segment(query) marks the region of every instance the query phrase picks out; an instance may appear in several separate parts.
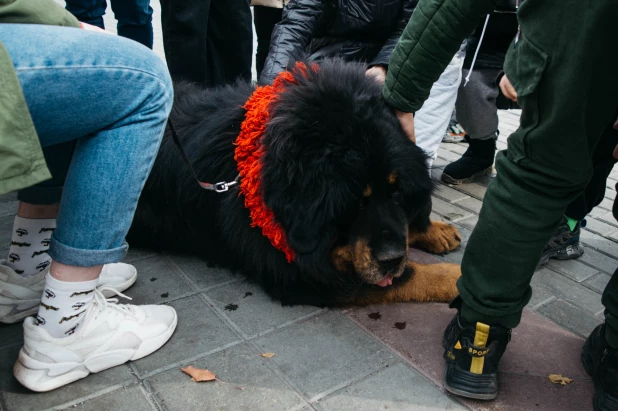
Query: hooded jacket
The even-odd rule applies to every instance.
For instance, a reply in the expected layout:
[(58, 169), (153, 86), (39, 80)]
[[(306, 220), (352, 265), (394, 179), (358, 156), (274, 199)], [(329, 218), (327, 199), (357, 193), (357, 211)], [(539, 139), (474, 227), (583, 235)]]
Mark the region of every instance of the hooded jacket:
[(282, 21), (275, 26), (271, 39), (271, 46), (260, 79), (260, 84), (271, 83), (277, 74), (285, 69), (290, 61), (307, 56), (314, 61), (327, 57), (340, 57), (348, 61), (364, 61), (371, 65), (388, 65), (391, 54), (396, 44), (413, 12), (418, 0), (291, 0), (284, 9)]

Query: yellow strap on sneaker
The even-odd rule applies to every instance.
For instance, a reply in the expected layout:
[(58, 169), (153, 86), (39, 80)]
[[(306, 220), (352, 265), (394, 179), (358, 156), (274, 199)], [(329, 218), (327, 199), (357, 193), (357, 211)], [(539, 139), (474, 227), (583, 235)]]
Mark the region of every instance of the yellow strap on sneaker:
[[(474, 342), (474, 346), (481, 348), (485, 347), (487, 342), (490, 326), (480, 322), (476, 322), (476, 330)], [(479, 357), (473, 357), (471, 363), (470, 372), (476, 374), (482, 374), (484, 363), (484, 356)]]

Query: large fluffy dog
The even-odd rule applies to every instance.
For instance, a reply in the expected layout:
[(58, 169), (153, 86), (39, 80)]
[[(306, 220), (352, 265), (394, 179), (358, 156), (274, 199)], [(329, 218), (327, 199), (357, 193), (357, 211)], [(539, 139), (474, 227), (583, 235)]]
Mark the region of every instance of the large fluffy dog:
[[(460, 236), (453, 226), (429, 220), (432, 184), (428, 174), (425, 155), (403, 132), (393, 111), (382, 101), (380, 85), (365, 76), (363, 66), (339, 61), (328, 61), (308, 69), (300, 65), (276, 79), (277, 87), (264, 89), (258, 94), (248, 83), (212, 90), (186, 84), (177, 85), (175, 103), (171, 119), (199, 177), (208, 181), (232, 181), (241, 171), (241, 185), (225, 193), (206, 191), (199, 187), (167, 133), (142, 194), (128, 241), (133, 246), (188, 252), (239, 271), (259, 283), (273, 297), (285, 304), (342, 305), (408, 301), (447, 301), (457, 295), (455, 283), (460, 274), (459, 266), (452, 264), (423, 265), (408, 261), (408, 247), (412, 245), (434, 253), (449, 252), (460, 244)], [(240, 136), (257, 135), (253, 152), (239, 153)], [(247, 156), (256, 156), (247, 166)]]

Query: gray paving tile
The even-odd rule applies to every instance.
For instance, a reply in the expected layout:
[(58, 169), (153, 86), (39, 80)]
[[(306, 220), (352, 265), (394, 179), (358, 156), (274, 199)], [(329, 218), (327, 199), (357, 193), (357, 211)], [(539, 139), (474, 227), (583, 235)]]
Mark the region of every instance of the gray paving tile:
[(469, 184), (461, 184), (457, 186), (458, 190), (459, 190), (470, 195), (471, 196), (479, 199), (483, 199), (486, 191), (486, 187), (482, 185), (475, 183), (471, 183)]
[(617, 222), (615, 217), (614, 217), (612, 212), (610, 211), (598, 217), (601, 220), (614, 227), (618, 226), (618, 222)]
[(588, 217), (586, 220), (586, 227), (585, 229), (596, 233), (602, 235), (607, 235), (616, 231), (617, 229), (616, 227), (605, 222), (594, 218)]
[(138, 274), (137, 281), (132, 287), (127, 290), (126, 294), (133, 299), (131, 304), (149, 304), (165, 302), (193, 291), (189, 284), (168, 264), (165, 257), (159, 256), (136, 261), (132, 263), (136, 267)]
[(169, 304), (176, 309), (178, 317), (178, 326), (172, 338), (157, 352), (134, 363), (141, 376), (157, 370), (212, 351), (227, 346), (240, 340), (206, 304), (200, 296), (196, 295), (175, 301)]
[(200, 289), (216, 285), (235, 279), (239, 279), (244, 278), (240, 275), (233, 275), (228, 269), (217, 267), (205, 261), (195, 257), (175, 255), (170, 256), (171, 261), (177, 265), (191, 280)]
[(546, 265), (551, 268), (560, 272), (570, 278), (578, 282), (581, 282), (593, 276), (599, 271), (575, 260), (559, 260), (551, 259)]
[(471, 213), (455, 205), (449, 203), (443, 200), (434, 197), (432, 200), (432, 208), (433, 212), (439, 214), (445, 218), (449, 221), (454, 221), (456, 222), (462, 220), (471, 216)]
[(467, 150), (468, 146), (468, 144), (462, 144), (459, 143), (455, 144), (449, 144), (449, 146), (447, 148), (448, 150), (461, 155)]
[(477, 214), (480, 213), (480, 212), (483, 202), (475, 198), (469, 197), (459, 201), (457, 201), (454, 203), (467, 209), (472, 211)]
[(533, 284), (531, 285), (532, 289), (532, 295), (531, 299), (527, 305), (528, 309), (535, 310), (546, 304), (552, 300), (557, 299), (551, 292), (546, 289), (542, 287), (537, 286)]
[(543, 288), (553, 295), (589, 312), (593, 315), (598, 312), (603, 308), (599, 294), (574, 281), (569, 279), (562, 275), (546, 268), (543, 268), (535, 273), (532, 279), (532, 284), (537, 286)]
[(459, 264), (462, 262), (465, 250), (463, 248), (459, 248), (459, 249), (438, 257), (441, 261), (450, 263)]
[(457, 201), (469, 198), (469, 196), (461, 192), (442, 184), (438, 185), (433, 194), (449, 202)]
[(309, 398), (313, 397), (328, 390), (381, 368), (394, 358), (387, 348), (368, 335), (354, 324), (336, 312), (328, 313), (294, 325), (256, 340), (257, 345), (265, 352), (272, 352), (276, 355), (271, 359), (294, 384)]
[(0, 336), (3, 336), (0, 340), (0, 349), (1, 349), (18, 345), (21, 345), (23, 341), (23, 328), (22, 321), (14, 324), (0, 324)]
[(375, 374), (368, 378), (337, 392), (316, 404), (316, 408), (325, 411), (356, 411), (385, 410), (394, 411), (425, 410), (467, 410), (468, 408), (458, 403), (429, 381), (419, 373), (403, 363), (397, 363)]
[(586, 230), (582, 230), (580, 237), (584, 244), (590, 247), (601, 251), (609, 255), (618, 255), (618, 243), (598, 235)]
[[(149, 379), (151, 385), (156, 396), (166, 408), (171, 411), (177, 410), (181, 411), (190, 410), (266, 410), (270, 411), (283, 410), (302, 405), (304, 401), (273, 372), (266, 364), (273, 359), (264, 359), (250, 347), (244, 345), (229, 349), (191, 363), (194, 367), (207, 369), (215, 373), (223, 383), (218, 381), (197, 383), (193, 381), (178, 368), (157, 375)], [(243, 391), (234, 387), (234, 385), (242, 387)]]
[(559, 325), (570, 330), (583, 337), (587, 337), (596, 326), (602, 322), (601, 320), (592, 314), (577, 307), (561, 299), (552, 302), (538, 309), (538, 313), (550, 319)]
[(120, 410), (141, 411), (157, 411), (156, 406), (149, 400), (147, 395), (139, 385), (135, 385), (128, 387), (119, 389), (92, 399), (66, 408), (66, 410), (89, 411), (116, 411)]
[(0, 196), (0, 203), (10, 202), (13, 201), (17, 201), (17, 192), (11, 192)]
[(476, 225), (478, 222), (478, 216), (476, 215), (472, 215), (471, 217), (458, 221), (458, 224), (468, 228), (468, 229), (473, 230)]
[(320, 311), (316, 306), (302, 306), (284, 307), (278, 302), (273, 300), (261, 290), (259, 286), (245, 281), (239, 281), (213, 290), (207, 293), (221, 311), (249, 338), (295, 320)]
[(595, 291), (602, 294), (605, 288), (611, 277), (604, 273), (600, 273), (583, 282), (584, 284)]
[(111, 388), (131, 384), (137, 381), (126, 364), (99, 373), (93, 374), (81, 380), (47, 393), (34, 393), (21, 386), (14, 378), (12, 374), (12, 368), (17, 356), (19, 347), (7, 350), (0, 351), (0, 389), (7, 411), (42, 410), (72, 402)]
[(4, 202), (0, 201), (0, 217), (11, 216), (15, 215), (17, 211), (18, 203), (17, 201), (10, 201)]
[(434, 168), (442, 168), (451, 163), (449, 162), (451, 161), (447, 161), (439, 157), (438, 157), (433, 161), (432, 166)]
[(461, 157), (459, 154), (452, 152), (440, 146), (438, 150), (438, 157), (443, 159), (450, 163), (457, 160)]
[(132, 263), (136, 261), (148, 258), (156, 255), (157, 253), (151, 250), (130, 247), (128, 253), (122, 261), (126, 263)]
[(601, 253), (589, 247), (585, 247), (584, 255), (579, 258), (578, 261), (583, 262), (596, 268), (608, 274), (613, 274), (618, 267), (618, 260)]
[(607, 210), (610, 211), (612, 210), (614, 201), (612, 201), (608, 199), (603, 199), (601, 203), (596, 207), (598, 208), (602, 208)]
[[(0, 249), (9, 249), (12, 233), (14, 216), (8, 215), (9, 216), (0, 217)], [(7, 257), (3, 253), (0, 257), (3, 259)]]

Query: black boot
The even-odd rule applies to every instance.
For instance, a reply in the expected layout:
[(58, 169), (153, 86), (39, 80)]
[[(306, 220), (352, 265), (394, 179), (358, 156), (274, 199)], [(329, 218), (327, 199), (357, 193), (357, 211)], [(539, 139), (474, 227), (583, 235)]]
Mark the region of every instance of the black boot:
[(547, 263), (550, 258), (561, 260), (575, 259), (581, 257), (584, 253), (584, 249), (580, 242), (581, 227), (586, 227), (586, 221), (585, 219), (578, 222), (573, 231), (572, 232), (567, 222), (567, 218), (563, 216), (558, 227), (544, 248), (543, 253), (539, 262), (539, 265)]
[(493, 170), (493, 164), (495, 155), (496, 143), (496, 139), (481, 140), (473, 139), (466, 135), (465, 140), (469, 143), (469, 147), (460, 159), (446, 166), (441, 177), (442, 181), (453, 185), (472, 182), (476, 176), (487, 175), (491, 175)]
[(587, 372), (592, 376), (595, 387), (595, 392), (593, 402), (593, 411), (614, 411), (618, 410), (618, 350), (610, 347), (607, 343), (605, 336), (605, 324), (601, 324), (593, 331), (584, 344), (582, 355), (582, 361)]
[[(466, 322), (458, 312), (445, 331), (443, 339), (443, 346), (445, 350), (444, 357), (446, 361), (446, 371), (444, 385), (446, 390), (454, 394), (465, 397), (483, 400), (490, 400), (496, 398), (499, 389), (497, 367), (511, 337), (511, 330), (498, 325), (489, 325), (478, 322), (474, 324)], [(460, 305), (462, 301), (458, 298), (451, 303), (451, 307)]]

